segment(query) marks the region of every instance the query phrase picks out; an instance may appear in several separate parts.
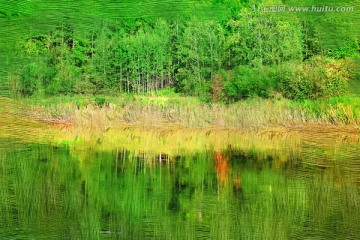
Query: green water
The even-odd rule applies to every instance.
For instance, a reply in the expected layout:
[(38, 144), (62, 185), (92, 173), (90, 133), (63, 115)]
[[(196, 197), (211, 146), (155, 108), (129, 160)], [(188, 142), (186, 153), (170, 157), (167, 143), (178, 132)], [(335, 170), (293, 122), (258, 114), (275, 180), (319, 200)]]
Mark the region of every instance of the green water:
[[(75, 150), (68, 146), (57, 147), (46, 145), (27, 144), (7, 145), (0, 150), (0, 239), (331, 239), (355, 239), (360, 238), (359, 218), (360, 214), (360, 148), (358, 143), (349, 143), (337, 144), (335, 149), (327, 146), (315, 146), (308, 142), (302, 142), (297, 151), (289, 151), (289, 145), (277, 151), (291, 152), (286, 161), (277, 159), (276, 155), (263, 154), (255, 151), (229, 148), (221, 152), (214, 152), (208, 149), (197, 153), (180, 152), (177, 156), (155, 155), (150, 156), (140, 152), (132, 152), (118, 148), (111, 151)], [(0, 139), (3, 143), (11, 141), (6, 139)]]

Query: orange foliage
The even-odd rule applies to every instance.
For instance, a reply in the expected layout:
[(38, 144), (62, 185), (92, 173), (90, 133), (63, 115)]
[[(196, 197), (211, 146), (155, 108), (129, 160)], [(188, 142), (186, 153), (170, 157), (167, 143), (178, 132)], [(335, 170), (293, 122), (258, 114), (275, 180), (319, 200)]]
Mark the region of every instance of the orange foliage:
[(222, 153), (218, 152), (215, 152), (214, 155), (216, 162), (216, 166), (217, 177), (218, 181), (222, 184), (226, 183), (228, 180), (229, 169), (228, 168), (228, 164), (225, 157)]

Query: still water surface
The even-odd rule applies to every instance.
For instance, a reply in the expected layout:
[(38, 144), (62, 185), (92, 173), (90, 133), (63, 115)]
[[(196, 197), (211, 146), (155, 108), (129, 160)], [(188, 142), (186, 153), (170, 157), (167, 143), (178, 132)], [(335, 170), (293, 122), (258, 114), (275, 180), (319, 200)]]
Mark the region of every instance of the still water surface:
[[(151, 154), (118, 148), (112, 150), (76, 149), (66, 144), (55, 146), (43, 144), (9, 144), (0, 151), (0, 239), (331, 239), (360, 239), (360, 217), (360, 149), (358, 141), (350, 142), (344, 141), (333, 146), (329, 143), (316, 145), (310, 141), (300, 141), (296, 150), (285, 144), (277, 148), (277, 152), (263, 152), (257, 148), (240, 149), (229, 146), (221, 151), (208, 149), (194, 152), (181, 151), (171, 156), (163, 153)], [(10, 139), (0, 139), (4, 143), (10, 143)]]

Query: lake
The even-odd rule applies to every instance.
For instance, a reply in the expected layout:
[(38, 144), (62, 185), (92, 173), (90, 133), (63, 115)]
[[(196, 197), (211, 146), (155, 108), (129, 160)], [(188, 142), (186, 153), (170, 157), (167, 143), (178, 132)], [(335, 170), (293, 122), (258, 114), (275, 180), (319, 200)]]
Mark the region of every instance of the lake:
[(360, 213), (360, 147), (358, 134), (337, 134), (311, 133), (300, 135), (295, 134), (255, 133), (244, 134), (233, 132), (234, 139), (225, 131), (220, 134), (206, 131), (202, 134), (194, 132), (180, 138), (181, 130), (155, 134), (127, 129), (118, 134), (109, 131), (108, 136), (98, 136), (90, 141), (70, 133), (73, 141), (63, 141), (58, 144), (42, 142), (22, 141), (7, 137), (0, 138), (0, 239), (330, 239), (356, 239), (360, 237), (359, 217)]

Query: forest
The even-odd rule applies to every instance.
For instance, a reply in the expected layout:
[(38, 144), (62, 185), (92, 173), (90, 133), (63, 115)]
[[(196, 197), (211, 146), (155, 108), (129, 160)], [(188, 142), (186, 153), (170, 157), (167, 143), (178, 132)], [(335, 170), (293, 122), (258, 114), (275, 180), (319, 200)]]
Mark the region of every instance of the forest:
[[(137, 18), (106, 17), (100, 14), (95, 20), (87, 21), (82, 28), (76, 20), (80, 20), (80, 14), (63, 12), (55, 22), (47, 24), (43, 22), (40, 28), (26, 31), (10, 44), (6, 45), (13, 55), (7, 58), (6, 72), (3, 76), (4, 82), (8, 83), (8, 93), (13, 98), (39, 96), (107, 95), (114, 96), (122, 93), (154, 95), (160, 90), (169, 89), (184, 96), (196, 96), (205, 101), (229, 103), (253, 97), (270, 98), (283, 98), (297, 100), (313, 100), (339, 96), (356, 90), (359, 85), (359, 41), (353, 17), (356, 13), (343, 13), (343, 21), (339, 22), (339, 16), (308, 14), (267, 13), (259, 11), (261, 3), (245, 1), (214, 1), (204, 4), (208, 7), (218, 7), (220, 15), (198, 15), (185, 11), (178, 15), (173, 14), (156, 17), (152, 16)], [(31, 10), (22, 14), (18, 12), (3, 12), (0, 19), (3, 23), (32, 17)], [(88, 16), (97, 12), (88, 11)], [(336, 40), (331, 34), (337, 34)]]

